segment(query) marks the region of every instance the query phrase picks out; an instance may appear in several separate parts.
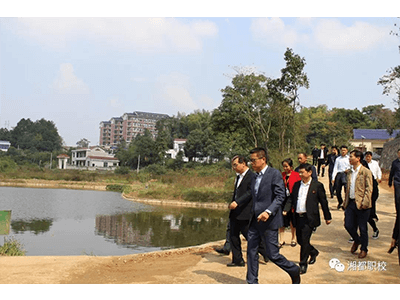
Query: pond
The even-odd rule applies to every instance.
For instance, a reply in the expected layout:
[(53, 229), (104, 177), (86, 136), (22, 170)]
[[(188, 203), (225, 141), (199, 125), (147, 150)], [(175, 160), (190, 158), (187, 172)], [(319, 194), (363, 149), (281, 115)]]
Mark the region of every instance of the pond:
[(0, 236), (0, 246), (4, 244), (4, 237), (13, 237), (21, 243), (29, 256), (92, 255), (100, 256), (123, 255), (198, 245), (209, 242), (224, 239), (228, 220), (228, 212), (221, 210), (152, 206), (123, 199), (119, 193), (109, 192), (57, 189), (43, 189), (0, 187), (0, 210), (11, 210), (11, 218), (9, 235)]

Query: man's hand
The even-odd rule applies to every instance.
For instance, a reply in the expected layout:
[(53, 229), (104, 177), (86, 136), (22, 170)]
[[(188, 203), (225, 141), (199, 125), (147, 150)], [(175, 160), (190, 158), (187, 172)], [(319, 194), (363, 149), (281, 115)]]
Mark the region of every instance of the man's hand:
[(335, 181), (336, 180), (332, 180), (332, 185), (334, 185)]
[(261, 221), (266, 222), (268, 220), (269, 216), (269, 214), (268, 213), (264, 211), (264, 212), (260, 214), (257, 218), (258, 223), (259, 222)]
[(283, 216), (286, 216), (288, 214), (286, 213), (288, 212), (284, 211), (282, 212)]
[(229, 205), (229, 209), (233, 210), (237, 208), (238, 204), (234, 201)]
[(332, 221), (333, 220), (331, 220), (327, 220), (325, 221), (328, 226)]

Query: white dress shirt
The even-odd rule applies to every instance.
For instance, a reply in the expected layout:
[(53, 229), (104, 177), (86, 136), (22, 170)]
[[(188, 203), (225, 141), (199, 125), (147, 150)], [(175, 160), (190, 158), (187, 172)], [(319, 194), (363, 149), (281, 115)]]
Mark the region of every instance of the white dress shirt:
[(342, 172), (351, 168), (349, 161), (349, 156), (347, 155), (345, 156), (340, 156), (336, 159), (332, 175), (332, 179), (335, 180), (337, 173)]
[(236, 184), (234, 185), (237, 187), (239, 187), (242, 181), (249, 169), (246, 169), (243, 173), (239, 174), (241, 173), (236, 173), (237, 176), (239, 176), (239, 179), (238, 179)]
[(355, 184), (358, 173), (361, 167), (361, 163), (356, 169), (351, 168), (352, 173), (351, 174), (351, 178), (350, 187), (349, 198), (354, 199), (355, 199)]
[(307, 196), (312, 179), (311, 177), (307, 183), (305, 183), (302, 181), (301, 180), (298, 196), (296, 209), (296, 213), (306, 213), (306, 202)]
[(373, 175), (376, 180), (381, 180), (382, 176), (382, 172), (380, 167), (379, 166), (378, 162), (372, 159), (370, 163), (368, 163), (369, 168)]
[(321, 148), (320, 153), (319, 159), (324, 159), (325, 157), (324, 156), (325, 152), (324, 154), (324, 149), (322, 149)]

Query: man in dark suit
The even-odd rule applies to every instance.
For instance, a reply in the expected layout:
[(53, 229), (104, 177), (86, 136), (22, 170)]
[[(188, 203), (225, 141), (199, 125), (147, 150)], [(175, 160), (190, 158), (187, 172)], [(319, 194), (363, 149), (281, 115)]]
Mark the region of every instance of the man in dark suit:
[(312, 150), (312, 153), (311, 153), (313, 157), (313, 164), (314, 166), (317, 165), (318, 158), (319, 148), (318, 150), (317, 146), (316, 144)]
[(320, 226), (321, 222), (320, 220), (319, 205), (320, 203), (326, 224), (330, 224), (332, 219), (329, 209), (324, 187), (321, 182), (312, 180), (312, 165), (308, 164), (300, 166), (299, 174), (302, 180), (295, 183), (291, 194), (285, 206), (284, 211), (288, 211), (293, 208), (295, 212), (294, 225), (296, 228), (296, 234), (297, 240), (301, 247), (300, 252), (300, 274), (306, 273), (308, 264), (314, 264), (319, 253), (310, 243), (310, 239), (313, 232), (313, 228)]
[[(321, 147), (318, 151), (318, 176), (320, 176), (321, 166), (324, 166), (325, 166), (326, 162), (328, 149), (326, 148), (325, 144), (322, 143), (320, 146)], [(324, 177), (325, 170), (324, 167), (322, 167), (322, 177)]]
[[(298, 172), (301, 165), (309, 163), (308, 162), (308, 158), (306, 153), (302, 152), (303, 153), (299, 153), (297, 158), (299, 163), (299, 166), (295, 168), (295, 171)], [(315, 166), (312, 166), (312, 180), (318, 180), (317, 170), (316, 170)]]
[[(236, 172), (237, 176), (235, 183), (234, 195), (229, 207), (231, 211), (229, 216), (230, 222), (230, 244), (232, 252), (232, 262), (226, 265), (230, 267), (237, 266), (244, 266), (245, 264), (242, 254), (240, 235), (242, 233), (247, 240), (251, 214), (252, 204), (251, 183), (254, 173), (248, 168), (246, 158), (237, 154), (231, 161), (233, 170)], [(260, 243), (259, 251), (266, 261), (268, 260), (264, 245)]]
[(328, 166), (329, 167), (328, 171), (329, 179), (329, 185), (330, 197), (333, 198), (335, 191), (335, 187), (332, 183), (333, 178), (332, 177), (334, 167), (337, 156), (338, 158), (339, 152), (337, 146), (332, 146), (331, 149), (331, 153), (327, 155), (327, 160), (325, 166), (325, 167)]
[(267, 165), (267, 151), (263, 148), (256, 148), (250, 151), (250, 159), (253, 170), (258, 173), (252, 179), (251, 187), (253, 202), (248, 238), (247, 261), (248, 266), (246, 279), (248, 283), (253, 284), (258, 283), (258, 272), (259, 266), (257, 253), (260, 241), (264, 243), (269, 260), (288, 273), (292, 280), (292, 283), (300, 283), (300, 267), (288, 260), (279, 253), (278, 231), (283, 224), (282, 206), (286, 196), (284, 184), (281, 173), (277, 170)]

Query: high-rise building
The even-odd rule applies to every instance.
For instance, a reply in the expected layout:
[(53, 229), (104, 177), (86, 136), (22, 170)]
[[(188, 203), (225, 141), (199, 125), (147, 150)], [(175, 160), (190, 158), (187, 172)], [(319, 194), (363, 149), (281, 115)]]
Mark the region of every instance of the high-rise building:
[(156, 126), (156, 122), (161, 119), (170, 117), (166, 114), (162, 114), (136, 111), (132, 113), (126, 113), (121, 117), (114, 117), (109, 120), (111, 121), (104, 121), (100, 122), (100, 146), (111, 147), (116, 146), (123, 140), (129, 143), (139, 134), (143, 134), (146, 128), (152, 133), (154, 139), (157, 135)]

